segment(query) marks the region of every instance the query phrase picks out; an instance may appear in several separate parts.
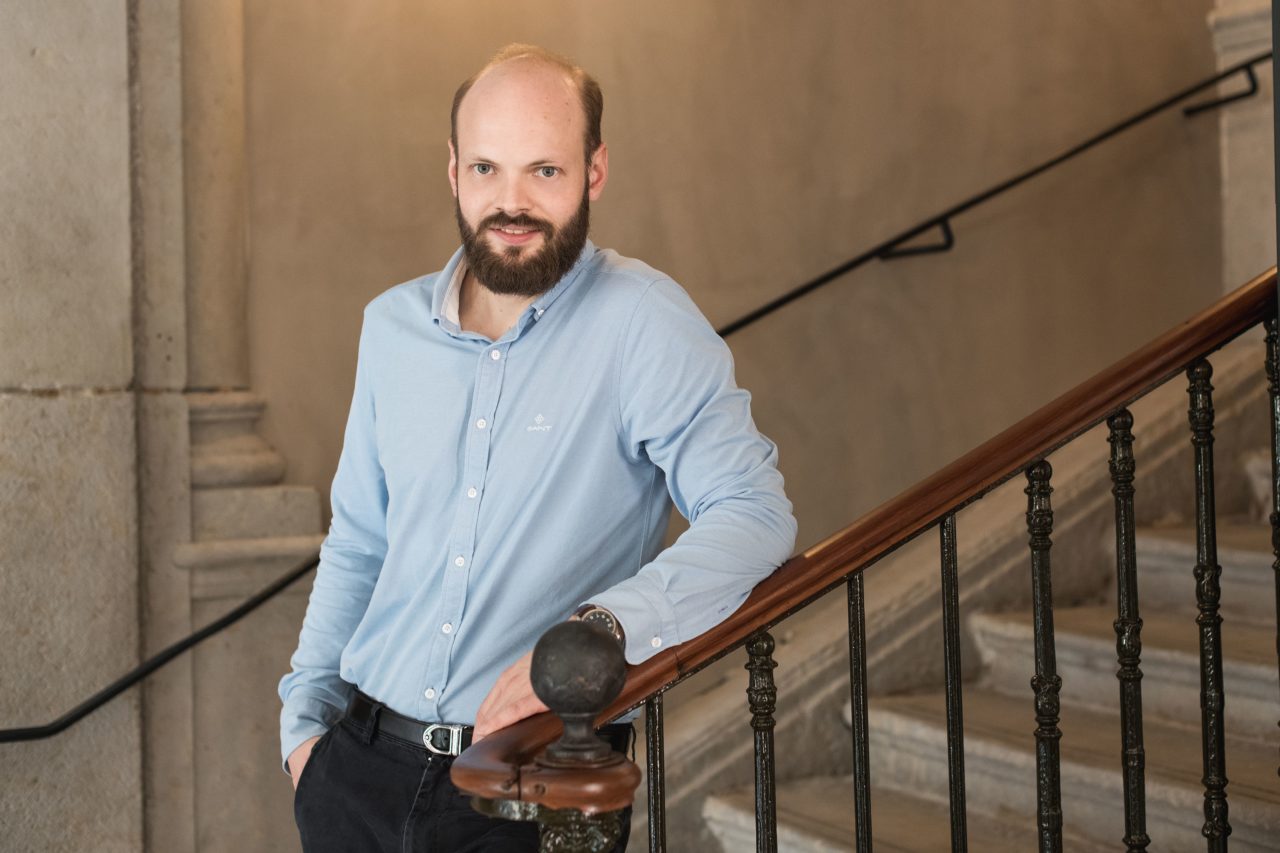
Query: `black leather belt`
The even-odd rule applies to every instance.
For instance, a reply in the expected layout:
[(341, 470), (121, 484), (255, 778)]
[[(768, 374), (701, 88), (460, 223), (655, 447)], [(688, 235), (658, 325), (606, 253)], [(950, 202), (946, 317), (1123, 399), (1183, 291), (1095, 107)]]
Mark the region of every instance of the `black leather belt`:
[[(432, 754), (444, 756), (457, 756), (472, 743), (474, 728), (468, 725), (440, 723), (427, 723), (399, 714), (356, 689), (345, 712), (348, 719), (372, 733), (381, 732), (421, 747)], [(598, 731), (615, 751), (626, 753), (629, 747), (634, 730), (630, 723), (609, 724)]]

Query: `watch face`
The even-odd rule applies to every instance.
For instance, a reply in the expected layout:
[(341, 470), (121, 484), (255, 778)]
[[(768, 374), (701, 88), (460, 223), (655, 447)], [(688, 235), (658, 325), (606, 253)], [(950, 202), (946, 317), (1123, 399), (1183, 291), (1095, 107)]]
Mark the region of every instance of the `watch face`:
[(599, 608), (588, 612), (583, 618), (583, 621), (599, 625), (615, 636), (617, 636), (617, 629), (616, 622), (612, 616)]

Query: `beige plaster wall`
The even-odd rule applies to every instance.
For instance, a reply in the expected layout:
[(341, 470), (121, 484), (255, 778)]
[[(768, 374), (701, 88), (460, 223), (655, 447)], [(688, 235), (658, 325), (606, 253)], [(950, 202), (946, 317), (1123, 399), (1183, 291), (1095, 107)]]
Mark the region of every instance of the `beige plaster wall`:
[[(1272, 65), (1267, 61), (1254, 66), (1260, 92), (1255, 96), (1222, 113), (1220, 124), (1220, 160), (1222, 205), (1223, 279), (1224, 289), (1276, 262), (1276, 241)], [(1271, 49), (1271, 4), (1268, 0), (1217, 0), (1209, 21), (1220, 69), (1235, 65)], [(1239, 74), (1221, 87), (1227, 92), (1243, 91), (1246, 82)]]
[[(361, 306), (392, 284), (441, 267), (457, 240), (445, 174), (448, 101), (457, 83), (507, 40), (529, 40), (569, 53), (596, 74), (606, 93), (605, 136), (611, 147), (612, 181), (593, 211), (595, 242), (644, 259), (681, 281), (714, 323), (722, 323), (960, 199), (1044, 158), (1214, 70), (1205, 18), (1209, 0), (1131, 3), (1004, 0), (767, 3), (698, 2), (507, 4), (297, 1), (251, 5), (246, 11), (250, 254), (249, 332), (253, 387), (270, 401), (262, 431), (290, 460), (289, 480), (326, 489), (337, 459), (350, 391)], [(732, 339), (741, 383), (753, 391), (759, 426), (778, 441), (804, 544), (820, 538), (1210, 301), (1219, 289), (1220, 247), (1216, 124), (1212, 114), (1194, 121), (1169, 114), (955, 222), (959, 244), (950, 254), (873, 265)]]

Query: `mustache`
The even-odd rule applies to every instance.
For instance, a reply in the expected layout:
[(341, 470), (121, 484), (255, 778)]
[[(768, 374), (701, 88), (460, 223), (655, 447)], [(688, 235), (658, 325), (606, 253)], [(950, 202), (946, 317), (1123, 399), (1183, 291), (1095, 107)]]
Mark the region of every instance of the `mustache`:
[(527, 214), (520, 214), (512, 217), (502, 212), (498, 212), (487, 217), (480, 222), (477, 231), (481, 231), (495, 227), (510, 227), (534, 229), (540, 231), (544, 236), (549, 237), (553, 234), (554, 229), (551, 223), (532, 217)]

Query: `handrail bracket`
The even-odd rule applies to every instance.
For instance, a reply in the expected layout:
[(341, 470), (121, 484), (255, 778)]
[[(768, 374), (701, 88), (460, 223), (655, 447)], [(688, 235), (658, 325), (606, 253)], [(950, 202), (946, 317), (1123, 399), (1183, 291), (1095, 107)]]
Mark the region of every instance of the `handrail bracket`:
[(953, 232), (948, 218), (943, 218), (928, 224), (940, 228), (942, 236), (941, 242), (898, 248), (908, 238), (888, 246), (877, 255), (880, 260), (885, 261), (910, 256), (946, 252), (953, 248), (955, 241)]
[(1185, 116), (1189, 117), (1209, 110), (1218, 108), (1232, 102), (1250, 97), (1258, 92), (1259, 87), (1253, 64), (1249, 64), (1240, 68), (1238, 72), (1246, 75), (1248, 82), (1248, 86), (1246, 90), (1197, 104), (1184, 108), (1183, 112)]

